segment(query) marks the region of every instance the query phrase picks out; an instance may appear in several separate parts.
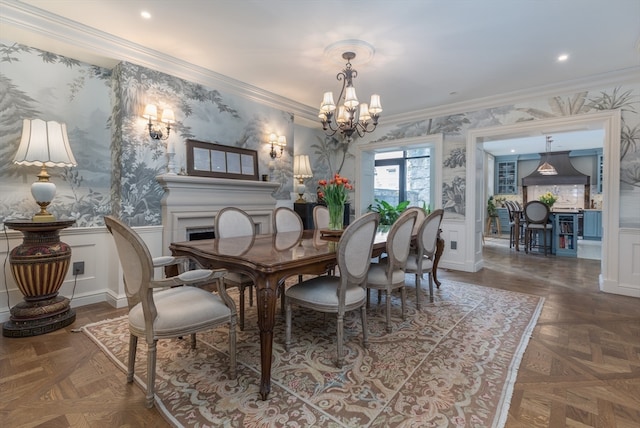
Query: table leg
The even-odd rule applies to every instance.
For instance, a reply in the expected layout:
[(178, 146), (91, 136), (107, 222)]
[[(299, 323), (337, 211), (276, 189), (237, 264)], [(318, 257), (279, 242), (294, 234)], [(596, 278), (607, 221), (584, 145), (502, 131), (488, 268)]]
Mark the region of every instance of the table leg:
[(262, 401), (266, 400), (270, 392), (271, 370), (273, 346), (273, 332), (277, 302), (277, 294), (278, 278), (273, 276), (256, 277), (256, 292), (258, 319), (258, 325), (260, 332), (261, 360), (261, 371), (260, 394)]
[(441, 230), (439, 230), (437, 237), (436, 249), (432, 271), (432, 276), (437, 288), (440, 288), (441, 282), (437, 278), (437, 270), (440, 258), (444, 251), (445, 241), (440, 236)]
[(519, 218), (516, 214), (514, 221), (514, 232), (515, 250), (519, 252), (519, 243), (520, 223)]

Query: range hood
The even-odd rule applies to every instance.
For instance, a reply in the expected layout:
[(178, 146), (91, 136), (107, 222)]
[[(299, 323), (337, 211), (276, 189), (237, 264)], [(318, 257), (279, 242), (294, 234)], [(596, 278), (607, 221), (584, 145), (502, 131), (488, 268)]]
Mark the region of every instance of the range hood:
[(557, 170), (557, 175), (543, 175), (538, 172), (538, 168), (526, 177), (522, 178), (522, 186), (547, 185), (581, 185), (590, 186), (590, 176), (584, 174), (575, 169), (572, 164), (569, 157), (570, 151), (560, 151), (558, 152), (540, 153), (541, 158), (540, 165), (542, 165), (545, 161), (551, 164)]

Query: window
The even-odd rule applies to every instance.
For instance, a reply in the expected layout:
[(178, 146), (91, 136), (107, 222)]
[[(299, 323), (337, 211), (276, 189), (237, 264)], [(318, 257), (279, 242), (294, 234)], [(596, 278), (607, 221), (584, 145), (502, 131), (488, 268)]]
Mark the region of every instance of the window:
[(402, 201), (408, 200), (412, 206), (422, 206), (423, 203), (428, 205), (431, 199), (430, 190), (430, 148), (419, 148), (403, 151), (381, 152), (375, 154), (374, 179), (374, 198), (386, 201), (391, 204), (396, 205)]

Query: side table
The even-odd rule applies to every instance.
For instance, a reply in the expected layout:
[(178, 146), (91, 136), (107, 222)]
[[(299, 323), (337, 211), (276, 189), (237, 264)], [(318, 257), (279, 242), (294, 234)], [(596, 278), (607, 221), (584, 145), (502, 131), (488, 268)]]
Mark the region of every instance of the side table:
[(4, 222), (7, 228), (22, 231), (24, 241), (10, 252), (9, 259), (12, 275), (25, 299), (10, 309), (10, 320), (3, 324), (3, 336), (8, 337), (26, 337), (39, 335), (60, 329), (74, 322), (76, 315), (70, 307), (70, 300), (57, 294), (67, 273), (71, 257), (71, 247), (59, 239), (59, 231), (74, 224), (76, 220), (66, 220), (47, 222), (34, 222), (30, 220), (13, 220)]

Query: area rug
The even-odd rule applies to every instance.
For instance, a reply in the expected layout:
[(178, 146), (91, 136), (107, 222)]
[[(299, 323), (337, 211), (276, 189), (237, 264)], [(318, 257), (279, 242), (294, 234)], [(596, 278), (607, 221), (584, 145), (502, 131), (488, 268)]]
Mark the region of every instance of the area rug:
[[(266, 401), (259, 400), (260, 350), (255, 308), (248, 308), (245, 332), (238, 331), (238, 374), (236, 379), (229, 379), (228, 336), (224, 328), (198, 335), (198, 348), (191, 351), (188, 340), (163, 340), (158, 343), (156, 390), (156, 406), (174, 426), (218, 427), (499, 427), (505, 424), (519, 364), (545, 299), (540, 297), (452, 281), (443, 280), (432, 304), (424, 295), (421, 311), (415, 310), (414, 277), (407, 275), (408, 300), (406, 321), (401, 318), (399, 297), (393, 297), (393, 333), (386, 333), (385, 301), (378, 305), (375, 297), (368, 312), (369, 348), (363, 349), (359, 312), (348, 314), (345, 320), (345, 362), (343, 368), (336, 368), (335, 316), (293, 308), (292, 347), (288, 353), (284, 348), (284, 319), (278, 314), (274, 335), (271, 393)], [(128, 334), (126, 317), (84, 326), (83, 330), (122, 370), (126, 370)], [(144, 389), (146, 346), (141, 340), (136, 364), (137, 382)]]

